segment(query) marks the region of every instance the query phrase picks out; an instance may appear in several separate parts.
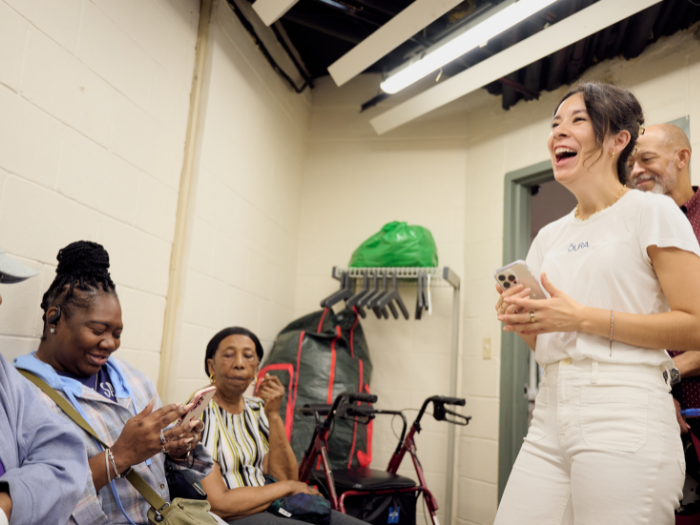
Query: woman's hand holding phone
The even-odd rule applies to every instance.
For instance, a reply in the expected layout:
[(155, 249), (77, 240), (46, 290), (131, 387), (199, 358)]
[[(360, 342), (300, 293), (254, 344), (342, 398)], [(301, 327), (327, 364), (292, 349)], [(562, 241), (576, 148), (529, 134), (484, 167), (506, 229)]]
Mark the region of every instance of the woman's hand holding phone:
[[(544, 288), (550, 294), (550, 299), (533, 300), (528, 297), (519, 296), (518, 292), (506, 295), (511, 289), (501, 295), (506, 310), (503, 314), (499, 312), (498, 319), (505, 324), (504, 331), (510, 331), (522, 335), (534, 335), (541, 333), (581, 331), (581, 325), (585, 317), (585, 308), (552, 284), (543, 271), (541, 275), (541, 282)], [(514, 306), (518, 310), (513, 310)]]
[(503, 301), (507, 298), (513, 297), (528, 298), (531, 292), (530, 288), (524, 288), (524, 284), (518, 284), (509, 288), (504, 291), (497, 283), (495, 288), (500, 295), (495, 307), (498, 315), (511, 314), (517, 313), (520, 309), (517, 305), (507, 304)]
[(194, 449), (199, 442), (201, 437), (201, 433), (203, 429), (203, 422), (198, 419), (194, 419), (187, 425), (174, 428), (169, 431), (164, 433), (165, 437), (170, 441), (166, 446), (167, 454), (173, 459), (179, 460), (184, 458), (190, 451)]
[[(188, 406), (178, 403), (165, 406), (155, 410), (153, 399), (141, 412), (127, 421), (119, 437), (112, 447), (115, 460), (120, 473), (124, 471), (129, 467), (140, 463), (152, 457), (161, 451), (160, 431), (187, 412)], [(168, 440), (168, 430), (164, 435)], [(173, 446), (172, 442), (168, 447)]]

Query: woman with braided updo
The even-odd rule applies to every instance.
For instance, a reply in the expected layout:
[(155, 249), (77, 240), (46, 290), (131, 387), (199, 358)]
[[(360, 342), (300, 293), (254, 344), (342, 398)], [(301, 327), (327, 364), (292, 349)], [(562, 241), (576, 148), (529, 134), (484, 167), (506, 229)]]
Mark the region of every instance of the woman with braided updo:
[[(165, 472), (166, 461), (177, 469), (192, 468), (200, 479), (211, 471), (212, 463), (209, 455), (199, 442), (202, 424), (198, 421), (191, 429), (166, 430), (169, 424), (185, 413), (188, 407), (174, 404), (163, 407), (153, 384), (147, 377), (125, 362), (117, 359), (112, 355), (119, 347), (123, 327), (120, 303), (109, 270), (109, 255), (100, 244), (80, 240), (59, 251), (55, 279), (42, 298), (44, 329), (38, 352), (17, 358), (15, 366), (39, 377), (66, 399), (87, 421), (107, 448), (103, 448), (94, 438), (83, 431), (92, 476), (88, 478), (83, 497), (73, 512), (70, 523), (117, 523), (146, 524), (149, 504), (123, 476), (132, 468), (168, 502), (170, 498)], [(55, 412), (63, 414), (62, 409), (43, 392), (42, 397)]]

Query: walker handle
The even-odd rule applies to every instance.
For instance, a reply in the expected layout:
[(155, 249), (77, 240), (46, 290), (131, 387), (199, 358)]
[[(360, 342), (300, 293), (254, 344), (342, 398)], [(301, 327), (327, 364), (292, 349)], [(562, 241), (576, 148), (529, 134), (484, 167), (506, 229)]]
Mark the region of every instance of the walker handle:
[(434, 396), (430, 398), (430, 399), (436, 402), (443, 403), (443, 404), (461, 406), (465, 406), (466, 402), (465, 398), (448, 397), (444, 396)]
[(332, 405), (324, 404), (306, 404), (301, 408), (296, 411), (307, 416), (313, 416), (316, 412), (321, 416), (327, 415), (330, 411)]
[(353, 393), (348, 395), (348, 401), (352, 403), (352, 402), (356, 401), (369, 403), (371, 404), (377, 402), (377, 398), (378, 399), (376, 395), (361, 393)]

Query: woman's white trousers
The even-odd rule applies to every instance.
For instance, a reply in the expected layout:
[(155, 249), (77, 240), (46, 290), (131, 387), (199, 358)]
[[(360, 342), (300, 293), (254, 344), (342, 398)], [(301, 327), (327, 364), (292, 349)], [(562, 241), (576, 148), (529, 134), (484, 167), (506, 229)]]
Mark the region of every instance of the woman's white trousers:
[(670, 389), (663, 377), (663, 370), (653, 366), (609, 364), (588, 360), (575, 362), (568, 359), (547, 366), (536, 401), (531, 427), (515, 463), (499, 508), (494, 525), (674, 525), (674, 511), (681, 499), (685, 473), (684, 453)]

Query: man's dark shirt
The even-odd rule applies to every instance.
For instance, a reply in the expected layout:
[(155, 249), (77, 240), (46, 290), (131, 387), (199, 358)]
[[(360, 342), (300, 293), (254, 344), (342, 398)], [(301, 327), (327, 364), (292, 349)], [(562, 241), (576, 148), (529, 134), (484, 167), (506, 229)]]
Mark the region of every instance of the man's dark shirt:
[[(700, 408), (700, 375), (695, 377), (683, 378), (680, 384), (676, 385), (673, 389), (673, 394), (675, 398), (679, 400), (684, 408)], [(700, 192), (697, 191), (699, 188), (694, 186), (695, 195), (679, 208), (687, 215), (697, 239), (700, 241)], [(684, 353), (679, 351), (669, 351), (671, 357)]]

